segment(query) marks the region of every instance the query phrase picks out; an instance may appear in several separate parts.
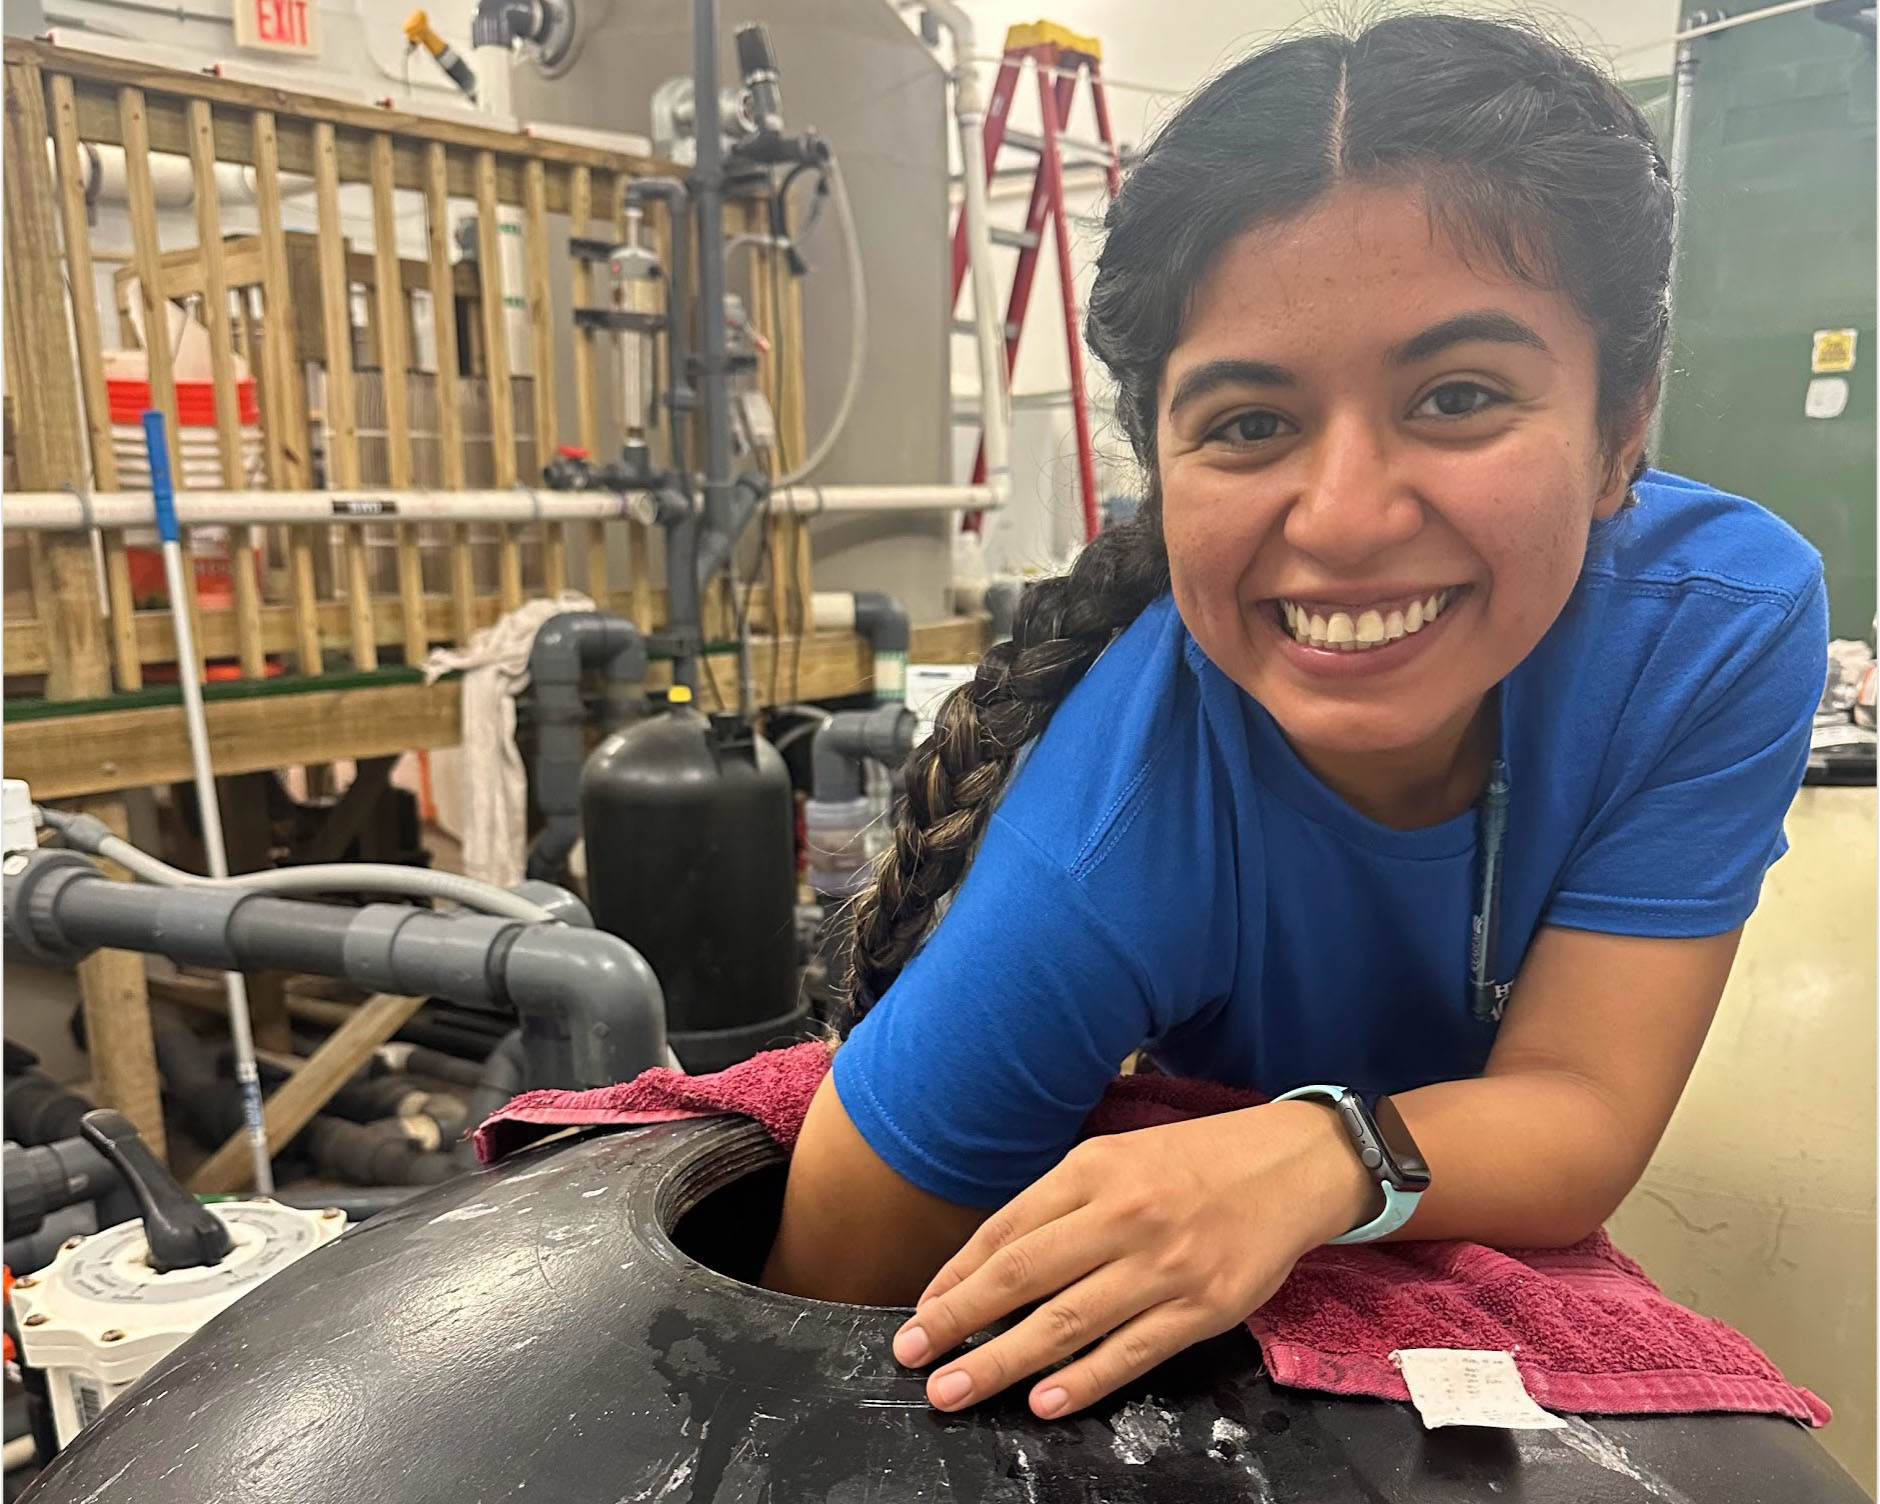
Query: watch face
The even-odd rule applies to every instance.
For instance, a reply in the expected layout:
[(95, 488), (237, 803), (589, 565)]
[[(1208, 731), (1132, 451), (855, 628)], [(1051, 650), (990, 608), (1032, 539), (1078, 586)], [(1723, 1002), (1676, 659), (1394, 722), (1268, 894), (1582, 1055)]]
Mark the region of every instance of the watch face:
[(1420, 1191), (1428, 1187), (1431, 1179), (1429, 1170), (1405, 1122), (1389, 1097), (1380, 1095), (1371, 1098), (1368, 1103), (1385, 1161), (1378, 1169), (1381, 1176), (1400, 1189)]

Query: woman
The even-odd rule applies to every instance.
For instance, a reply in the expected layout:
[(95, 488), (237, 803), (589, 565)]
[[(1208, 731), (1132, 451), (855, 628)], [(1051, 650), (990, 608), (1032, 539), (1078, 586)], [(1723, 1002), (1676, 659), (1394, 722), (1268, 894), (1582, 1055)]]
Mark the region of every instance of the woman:
[[(1307, 1250), (1336, 1238), (1458, 1238), (1505, 1246), (1566, 1245), (1597, 1228), (1642, 1172), (1698, 1053), (1801, 776), (1825, 668), (1825, 595), (1815, 551), (1755, 504), (1646, 468), (1643, 449), (1665, 338), (1674, 192), (1644, 120), (1611, 80), (1525, 29), (1422, 15), (1271, 47), (1205, 87), (1160, 134), (1112, 207), (1087, 324), (1147, 481), (1140, 517), (1095, 539), (1066, 578), (1040, 585), (910, 765), (892, 851), (855, 914), (856, 1022), (804, 1125), (767, 1281), (804, 1295), (918, 1306), (894, 1346), (907, 1365), (936, 1364), (987, 1323), (1035, 1304), (1009, 1332), (934, 1370), (930, 1401), (955, 1410), (1030, 1378), (1034, 1413), (1064, 1416), (1259, 1307)], [(1127, 1056), (1140, 1049), (1160, 1068), (1294, 1099), (1073, 1146), (1082, 1121)]]

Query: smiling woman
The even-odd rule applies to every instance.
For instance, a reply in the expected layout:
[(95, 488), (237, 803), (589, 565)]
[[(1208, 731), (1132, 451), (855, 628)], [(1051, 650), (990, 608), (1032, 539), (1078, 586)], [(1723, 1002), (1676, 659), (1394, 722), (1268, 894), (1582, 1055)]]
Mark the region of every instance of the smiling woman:
[[(1673, 190), (1646, 123), (1610, 79), (1527, 29), (1418, 15), (1274, 46), (1222, 74), (1164, 128), (1111, 208), (1086, 333), (1112, 374), (1146, 487), (1137, 519), (1099, 535), (1065, 578), (1039, 584), (909, 767), (894, 849), (854, 914), (855, 1024), (803, 1126), (766, 1280), (807, 1295), (919, 1305), (894, 1348), (904, 1363), (929, 1364), (1002, 1315), (1037, 1310), (931, 1374), (930, 1401), (956, 1410), (1029, 1378), (1035, 1414), (1066, 1415), (1262, 1305), (1305, 1252), (1323, 1242), (1409, 1236), (1527, 1247), (1574, 1243), (1598, 1226), (1640, 1175), (1695, 1060), (1802, 774), (1827, 646), (1820, 558), (1755, 503), (1647, 468), (1643, 448), (1665, 336)], [(1077, 1145), (1080, 1126), (1123, 1059), (1138, 1050), (1157, 1068), (1258, 1090), (1268, 1105)]]

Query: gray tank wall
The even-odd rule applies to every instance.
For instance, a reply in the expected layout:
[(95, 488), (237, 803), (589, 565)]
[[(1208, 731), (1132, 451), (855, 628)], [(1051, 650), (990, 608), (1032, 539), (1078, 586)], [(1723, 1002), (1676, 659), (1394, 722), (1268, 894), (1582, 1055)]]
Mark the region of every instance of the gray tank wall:
[[(732, 33), (747, 20), (768, 25), (778, 54), (786, 119), (791, 129), (816, 128), (831, 142), (843, 165), (863, 249), (870, 331), (861, 392), (842, 438), (818, 478), (827, 482), (931, 482), (953, 480), (949, 418), (949, 221), (947, 189), (949, 119), (944, 71), (883, 0), (726, 0), (721, 13), (721, 68), (727, 81), (736, 78)], [(524, 67), (515, 72), (514, 106), (524, 118), (650, 135), (651, 93), (665, 79), (690, 72), (690, 0), (633, 0), (632, 4), (585, 7), (588, 30), (575, 67), (559, 80), (546, 80)], [(952, 531), (946, 514), (823, 519), (811, 528), (819, 589), (886, 589), (902, 598), (916, 621), (946, 614)], [(804, 285), (808, 437), (814, 444), (836, 410), (846, 371), (849, 331), (845, 277), (834, 216), (827, 212), (803, 250), (813, 269)]]

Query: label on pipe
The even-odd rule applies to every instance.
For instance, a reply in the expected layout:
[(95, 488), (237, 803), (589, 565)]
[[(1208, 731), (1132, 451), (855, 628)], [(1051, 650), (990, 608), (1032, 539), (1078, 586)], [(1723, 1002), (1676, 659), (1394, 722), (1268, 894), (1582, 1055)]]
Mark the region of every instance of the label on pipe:
[(397, 501), (392, 498), (336, 497), (331, 501), (332, 514), (339, 517), (375, 517), (396, 515), (398, 511)]

